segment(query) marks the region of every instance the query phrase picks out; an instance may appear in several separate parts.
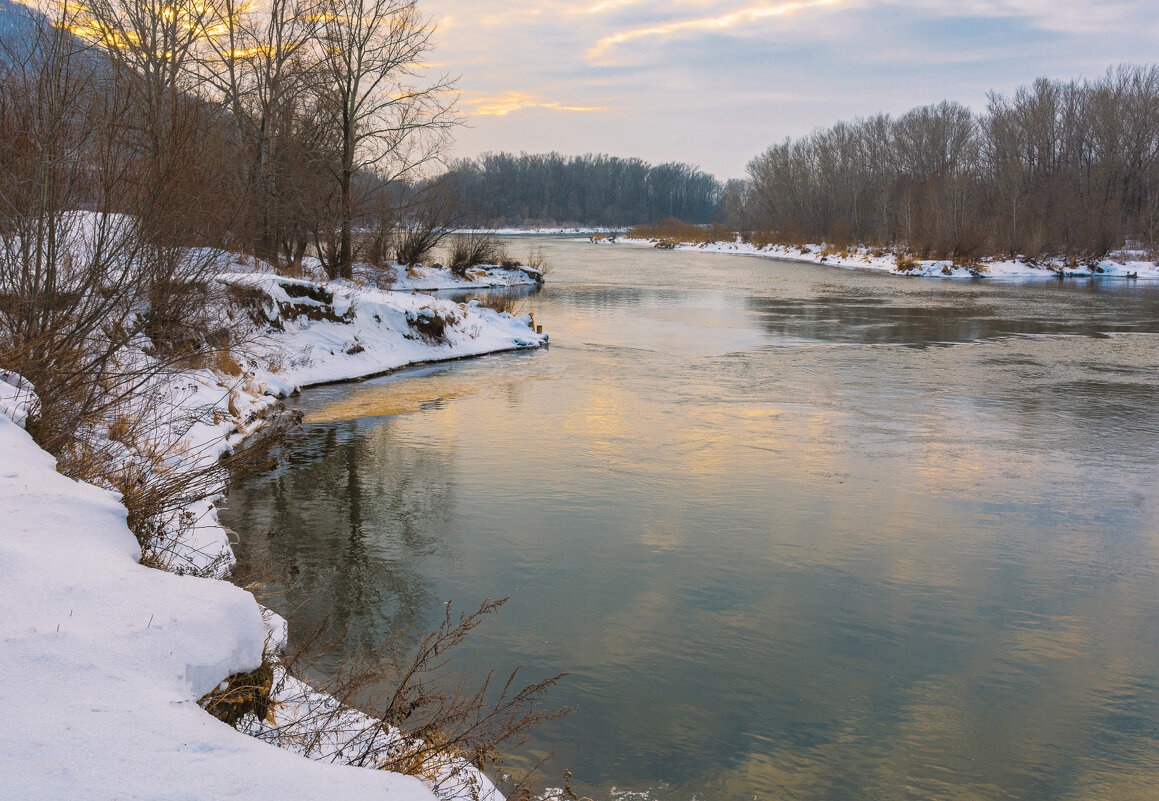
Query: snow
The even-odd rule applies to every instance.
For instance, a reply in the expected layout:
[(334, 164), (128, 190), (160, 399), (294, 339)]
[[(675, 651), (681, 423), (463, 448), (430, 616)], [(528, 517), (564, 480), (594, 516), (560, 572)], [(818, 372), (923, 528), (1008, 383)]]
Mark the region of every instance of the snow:
[[(506, 267), (499, 265), (481, 265), (468, 269), (465, 276), (456, 275), (451, 269), (440, 264), (407, 266), (393, 261), (381, 267), (375, 267), (366, 263), (353, 264), (352, 271), (358, 286), (403, 292), (462, 291), (497, 289), (532, 288), (542, 283), (542, 273), (528, 266)], [(220, 273), (250, 273), (260, 275), (274, 275), (270, 264), (252, 258), (218, 251), (199, 251), (202, 262), (220, 266)], [(329, 282), (318, 258), (305, 257), (302, 262), (302, 277), (306, 280), (324, 284)]]
[[(542, 347), (548, 335), (533, 332), (531, 315), (515, 316), (484, 307), (476, 301), (463, 304), (422, 294), (380, 290), (341, 281), (320, 284), (266, 274), (223, 274), (218, 280), (228, 284), (258, 288), (281, 304), (297, 301), (286, 293), (286, 287), (321, 288), (333, 295), (332, 308), (338, 316), (350, 314), (349, 323), (300, 317), (285, 321), (285, 330), (275, 337), (274, 349), (292, 356), (276, 373), (260, 373), (261, 378), (299, 387), (371, 376), (417, 363), (461, 358), (497, 352)], [(448, 320), (445, 343), (425, 338), (407, 318), (432, 313)]]
[[(0, 745), (0, 799), (119, 798), (163, 799), (256, 798), (300, 799), (382, 797), (404, 801), (426, 801), (437, 796), (416, 778), (308, 759), (233, 729), (206, 713), (196, 702), (230, 675), (258, 668), (267, 647), (285, 642), (284, 620), (263, 609), (251, 594), (221, 579), (234, 561), (228, 533), (218, 522), (212, 496), (179, 510), (161, 547), (168, 572), (140, 565), (141, 552), (117, 494), (63, 477), (22, 427), (36, 400), (26, 380), (0, 370), (0, 506), (5, 519), (0, 540), (1, 680), (8, 689)], [(419, 294), (378, 290), (349, 282), (313, 283), (256, 271), (222, 273), (221, 285), (251, 289), (275, 330), (236, 355), (247, 369), (238, 377), (207, 366), (164, 376), (148, 392), (156, 402), (149, 430), (162, 449), (144, 455), (122, 445), (124, 464), (159, 464), (166, 471), (213, 470), (220, 454), (239, 447), (268, 421), (280, 397), (312, 384), (363, 377), (416, 363), (543, 346), (548, 336), (533, 332), (533, 319)], [(294, 702), (279, 710), (281, 726), (311, 717), (302, 711), (337, 705), (334, 700), (287, 676), (282, 688)], [(347, 738), (357, 738), (373, 721), (352, 710), (343, 710)], [(485, 775), (467, 773), (482, 799), (500, 797)], [(447, 322), (441, 338), (422, 333), (436, 317)], [(450, 759), (435, 772), (448, 773)]]
[[(759, 246), (739, 240), (732, 242), (718, 242), (702, 244), (678, 244), (675, 249), (734, 255), (744, 255), (825, 265), (849, 269), (873, 270), (916, 277), (969, 279), (980, 278), (1018, 281), (1064, 277), (1079, 277), (1159, 280), (1159, 263), (1142, 259), (1142, 254), (1128, 251), (1100, 261), (1094, 270), (1084, 263), (1070, 264), (1055, 259), (1038, 265), (1022, 260), (980, 260), (980, 269), (959, 265), (947, 260), (916, 260), (914, 269), (904, 272), (898, 270), (897, 257), (893, 254), (859, 248), (842, 250), (819, 244), (799, 246), (771, 245)], [(655, 240), (621, 239), (620, 242), (633, 245), (653, 245)]]
[(456, 277), (449, 268), (436, 265), (430, 266), (417, 265), (409, 269), (400, 265), (394, 265), (390, 289), (405, 291), (416, 290), (421, 291), (462, 290), (537, 286), (536, 271), (530, 268), (509, 269), (496, 265), (483, 266), (467, 269), (465, 278)]
[(10, 371), (0, 369), (0, 414), (8, 418), (18, 425), (23, 427), (35, 398), (33, 387), (21, 376)]
[(281, 798), (292, 799), (351, 798), (373, 794), (403, 801), (425, 801), (434, 797), (418, 780), (384, 772), (351, 769), (304, 759), (240, 733), (208, 715), (195, 702), (228, 675), (259, 666), (268, 631), (261, 608), (250, 593), (223, 581), (177, 575), (139, 565), (137, 542), (125, 523), (125, 510), (115, 494), (58, 475), (55, 464), (7, 414), (0, 415), (0, 449), (5, 457), (0, 473), (0, 506), (5, 512), (4, 537), (0, 539), (0, 606), (7, 611), (0, 623), (3, 646), (0, 680), (6, 688), (5, 723), (0, 733), (0, 751), (5, 767), (0, 799), (114, 798), (128, 799)]
[(494, 229), (461, 229), (455, 233), (488, 233), (505, 236), (536, 235), (606, 234), (623, 232), (627, 228), (597, 226), (561, 227), (545, 226), (543, 227), (506, 227)]

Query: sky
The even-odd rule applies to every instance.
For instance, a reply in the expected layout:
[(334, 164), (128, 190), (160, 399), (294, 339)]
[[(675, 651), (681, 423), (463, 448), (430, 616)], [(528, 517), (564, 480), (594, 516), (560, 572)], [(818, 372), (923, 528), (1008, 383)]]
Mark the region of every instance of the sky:
[(1006, 94), (1040, 76), (1065, 79), (1100, 76), (1111, 64), (1159, 62), (1159, 0), (772, 0), (543, 0), (423, 0), (422, 7), (438, 24), (430, 66), (459, 77), (460, 107), (468, 123), (456, 135), (455, 156), (474, 156), (486, 151), (599, 153), (693, 163), (721, 178), (743, 177), (747, 161), (772, 144), (847, 119), (879, 112), (902, 113), (912, 107), (951, 98), (981, 110), (991, 89)]

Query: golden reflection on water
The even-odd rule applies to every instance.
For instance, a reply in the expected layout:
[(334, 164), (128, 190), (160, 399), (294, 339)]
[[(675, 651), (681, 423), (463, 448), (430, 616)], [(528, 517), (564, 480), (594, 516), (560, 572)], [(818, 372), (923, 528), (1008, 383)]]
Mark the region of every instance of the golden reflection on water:
[(450, 401), (483, 392), (489, 393), (504, 392), (516, 397), (522, 382), (537, 380), (547, 380), (547, 376), (529, 375), (518, 381), (497, 381), (493, 373), (465, 371), (451, 371), (432, 375), (409, 377), (394, 381), (365, 384), (330, 402), (309, 410), (302, 421), (307, 424), (324, 424), (365, 418), (409, 414), (444, 405)]

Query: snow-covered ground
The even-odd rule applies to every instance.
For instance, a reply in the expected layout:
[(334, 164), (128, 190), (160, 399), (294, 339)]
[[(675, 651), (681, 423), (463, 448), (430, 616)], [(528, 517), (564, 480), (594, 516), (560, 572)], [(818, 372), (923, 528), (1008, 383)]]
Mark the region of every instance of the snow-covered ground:
[[(1081, 262), (1075, 263), (1054, 260), (1032, 263), (1021, 260), (982, 260), (973, 265), (956, 264), (952, 261), (914, 259), (909, 269), (900, 269), (897, 255), (861, 248), (841, 249), (817, 245), (792, 246), (778, 245), (759, 246), (739, 240), (732, 242), (718, 242), (702, 244), (677, 244), (675, 249), (734, 255), (744, 255), (819, 264), (850, 269), (861, 269), (932, 278), (985, 278), (1005, 280), (1028, 280), (1067, 277), (1099, 277), (1147, 280), (1159, 280), (1159, 264), (1143, 258), (1142, 254), (1131, 252), (1113, 255), (1120, 258), (1107, 258), (1092, 266)], [(656, 240), (620, 239), (621, 243), (653, 246)]]
[[(219, 578), (229, 570), (233, 552), (210, 499), (188, 506), (162, 550), (172, 573), (141, 565), (138, 542), (126, 524), (126, 510), (115, 493), (63, 477), (22, 427), (36, 399), (20, 376), (0, 371), (0, 512), (4, 520), (0, 549), (0, 638), (0, 680), (8, 690), (0, 739), (0, 799), (122, 798), (163, 799), (253, 798), (302, 799), (383, 797), (405, 801), (426, 801), (437, 796), (415, 778), (310, 760), (240, 733), (206, 713), (196, 702), (228, 676), (258, 668), (268, 647), (283, 641), (284, 623), (259, 605), (251, 594)], [(267, 423), (281, 396), (310, 384), (361, 377), (416, 363), (542, 346), (548, 337), (534, 332), (531, 319), (417, 294), (381, 291), (342, 281), (324, 285), (255, 272), (221, 274), (219, 281), (247, 300), (252, 315), (274, 333), (235, 355), (239, 371), (203, 367), (169, 375), (152, 387), (157, 440), (172, 440), (162, 449), (164, 470), (203, 470)], [(285, 683), (296, 703), (274, 711), (282, 725), (301, 715), (303, 697), (313, 704), (336, 703), (291, 680)], [(485, 776), (472, 776), (483, 798), (498, 797)], [(351, 731), (370, 721), (351, 711), (346, 722)], [(147, 458), (125, 445), (125, 464)]]
[[(420, 801), (435, 797), (417, 779), (375, 771), (349, 769), (301, 758), (240, 733), (202, 711), (196, 702), (229, 674), (255, 669), (261, 662), (268, 632), (262, 610), (252, 595), (224, 581), (172, 574), (140, 565), (137, 541), (126, 525), (126, 511), (115, 494), (57, 474), (54, 462), (8, 414), (0, 414), (0, 501), (5, 535), (0, 537), (1, 681), (7, 689), (0, 738), (0, 799), (93, 798), (150, 799), (265, 798), (307, 799), (376, 797)], [(15, 405), (17, 390), (6, 382), (0, 385), (8, 410)]]
[[(262, 359), (254, 360), (252, 366), (259, 371), (259, 377), (272, 383), (281, 382), (285, 388), (360, 378), (422, 362), (460, 358), (495, 352), (539, 347), (547, 342), (547, 335), (534, 332), (530, 315), (515, 316), (488, 308), (473, 300), (465, 305), (419, 293), (380, 290), (340, 281), (324, 284), (276, 276), (269, 273), (224, 273), (218, 280), (229, 285), (258, 289), (282, 309), (292, 308), (304, 310), (299, 316), (279, 314), (283, 328), (261, 352), (269, 362), (280, 364), (275, 374), (260, 370)], [(420, 320), (436, 317), (446, 322), (442, 341), (431, 340)], [(310, 319), (306, 312), (312, 310), (322, 319)], [(329, 296), (329, 302), (316, 299)]]
[(541, 282), (542, 274), (530, 267), (506, 268), (495, 265), (467, 269), (465, 278), (457, 277), (448, 267), (418, 265), (412, 268), (395, 265), (389, 288), (398, 291), (432, 291), (532, 287)]
[(603, 234), (624, 232), (626, 228), (617, 228), (597, 226), (581, 227), (508, 227), (493, 229), (462, 229), (456, 233), (491, 233), (504, 236), (535, 235)]

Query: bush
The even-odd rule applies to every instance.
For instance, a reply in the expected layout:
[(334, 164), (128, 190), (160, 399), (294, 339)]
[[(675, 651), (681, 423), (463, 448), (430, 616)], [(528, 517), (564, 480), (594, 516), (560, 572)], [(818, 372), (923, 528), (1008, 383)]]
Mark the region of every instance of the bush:
[(409, 268), (427, 262), (437, 243), (437, 239), (431, 236), (431, 232), (421, 228), (403, 229), (395, 234), (395, 249), (396, 260)]
[(477, 301), (479, 306), (492, 309), (498, 312), (516, 315), (521, 311), (526, 296), (516, 292), (494, 292), (477, 295), (471, 300)]
[(547, 260), (542, 248), (537, 247), (532, 249), (529, 253), (527, 268), (537, 275), (538, 282), (542, 283), (547, 274), (552, 270), (552, 266)]
[[(568, 714), (572, 709), (545, 707), (546, 696), (566, 674), (562, 674), (521, 686), (519, 667), (505, 676), (491, 672), (475, 688), (448, 680), (449, 655), (483, 620), (507, 601), (485, 600), (475, 612), (453, 616), (449, 601), (441, 624), (412, 649), (405, 637), (397, 637), (332, 666), (334, 653), (341, 648), (343, 637), (324, 623), (301, 637), (286, 653), (270, 654), (255, 673), (231, 677), (227, 689), (204, 697), (200, 703), (224, 721), (265, 741), (327, 762), (399, 772), (419, 778), (442, 798), (480, 798), (474, 771), (501, 771), (505, 754), (524, 742), (530, 730)], [(293, 680), (292, 676), (322, 677), (312, 687)]]
[(503, 244), (495, 234), (488, 232), (473, 232), (454, 236), (448, 255), (448, 265), (453, 273), (461, 277), (465, 276), (467, 269), (482, 265), (499, 265), (508, 260), (506, 250)]

